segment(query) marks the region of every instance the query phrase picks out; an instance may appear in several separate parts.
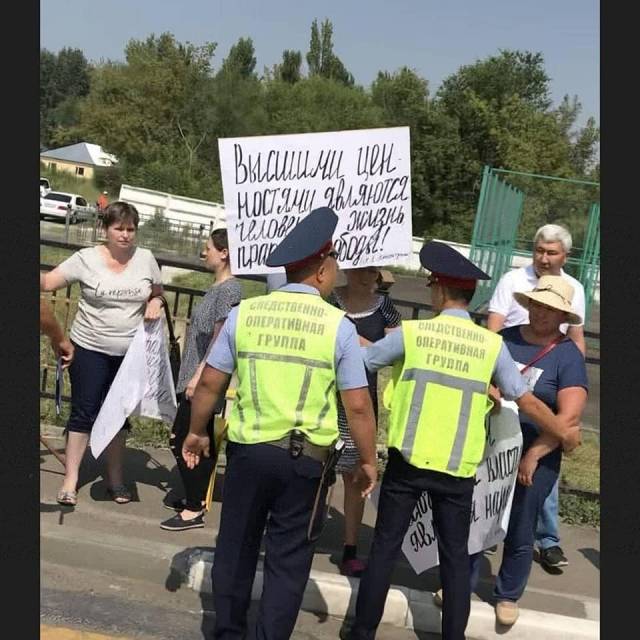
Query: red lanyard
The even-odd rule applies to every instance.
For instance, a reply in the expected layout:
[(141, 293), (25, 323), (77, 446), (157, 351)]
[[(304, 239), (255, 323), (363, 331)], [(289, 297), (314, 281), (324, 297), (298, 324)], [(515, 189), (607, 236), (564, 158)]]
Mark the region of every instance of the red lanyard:
[(526, 364), (520, 372), (522, 374), (534, 364), (542, 358), (560, 343), (565, 337), (563, 334), (547, 345), (539, 352), (536, 355), (530, 362)]

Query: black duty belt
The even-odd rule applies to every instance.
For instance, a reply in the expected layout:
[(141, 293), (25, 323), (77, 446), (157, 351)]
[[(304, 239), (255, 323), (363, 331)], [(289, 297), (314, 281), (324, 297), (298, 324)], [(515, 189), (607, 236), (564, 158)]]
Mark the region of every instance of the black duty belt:
[(329, 457), (332, 447), (328, 446), (322, 446), (316, 445), (307, 440), (301, 432), (293, 431), (282, 438), (274, 441), (264, 442), (266, 444), (289, 450), (293, 458), (297, 458), (301, 455), (305, 455), (324, 464)]

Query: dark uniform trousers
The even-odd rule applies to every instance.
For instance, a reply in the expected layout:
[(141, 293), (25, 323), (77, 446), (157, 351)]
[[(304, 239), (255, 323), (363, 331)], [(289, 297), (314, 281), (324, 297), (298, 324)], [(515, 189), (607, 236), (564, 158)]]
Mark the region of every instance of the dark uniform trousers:
[(441, 472), (419, 469), (407, 463), (398, 450), (390, 448), (389, 459), (382, 481), (374, 537), (366, 569), (361, 579), (356, 606), (356, 619), (349, 638), (367, 640), (373, 639), (382, 616), (394, 566), (397, 559), (416, 504), (423, 491), (429, 491), (438, 546), (443, 597), (442, 636), (443, 640), (463, 640), (470, 609), (470, 566), (468, 545), (474, 478), (459, 478)]
[[(265, 444), (241, 444), (229, 442), (226, 449), (227, 457), (220, 526), (212, 572), (216, 617), (214, 638), (222, 640), (249, 638), (259, 640), (283, 640), (291, 638), (310, 571), (315, 545), (307, 540), (307, 532), (323, 464), (306, 456), (292, 458), (288, 450)], [(264, 582), (256, 624), (247, 635), (247, 613), (251, 600), (251, 592), (264, 531)], [(326, 488), (320, 498), (324, 501)]]

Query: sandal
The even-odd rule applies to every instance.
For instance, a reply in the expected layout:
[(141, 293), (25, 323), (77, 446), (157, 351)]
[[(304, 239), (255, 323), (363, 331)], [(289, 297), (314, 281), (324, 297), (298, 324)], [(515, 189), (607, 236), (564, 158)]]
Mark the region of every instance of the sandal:
[(75, 506), (77, 503), (77, 491), (74, 490), (70, 491), (60, 489), (58, 493), (56, 499), (58, 504), (66, 506)]
[(124, 504), (128, 503), (132, 500), (132, 496), (131, 492), (127, 489), (125, 485), (118, 485), (107, 489), (108, 494), (110, 495), (113, 501), (119, 504)]

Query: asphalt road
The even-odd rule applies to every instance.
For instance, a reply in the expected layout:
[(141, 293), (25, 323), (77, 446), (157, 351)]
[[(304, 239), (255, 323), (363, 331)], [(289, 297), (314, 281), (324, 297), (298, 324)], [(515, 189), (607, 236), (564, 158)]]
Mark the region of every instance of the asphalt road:
[[(140, 640), (197, 640), (211, 637), (215, 618), (211, 599), (188, 589), (178, 589), (168, 580), (162, 584), (122, 577), (107, 570), (93, 571), (74, 566), (49, 563), (45, 558), (41, 564), (41, 606), (40, 623), (46, 627), (41, 634), (41, 640), (57, 640), (61, 638), (86, 638), (75, 634), (79, 631), (101, 633), (105, 638)], [(291, 640), (337, 640), (342, 620), (301, 611)], [(379, 637), (391, 640), (437, 640), (440, 636), (384, 626), (379, 629)], [(257, 602), (250, 611), (250, 622), (255, 615)]]

